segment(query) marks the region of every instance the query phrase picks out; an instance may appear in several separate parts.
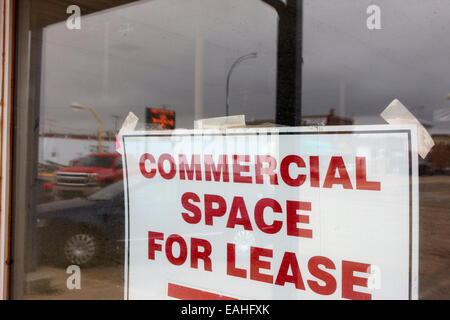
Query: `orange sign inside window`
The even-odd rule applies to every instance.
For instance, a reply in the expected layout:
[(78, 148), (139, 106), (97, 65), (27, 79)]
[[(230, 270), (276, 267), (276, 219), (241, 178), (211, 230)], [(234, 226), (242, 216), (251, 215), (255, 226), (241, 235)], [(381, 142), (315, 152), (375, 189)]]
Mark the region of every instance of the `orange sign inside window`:
[(154, 124), (159, 125), (162, 129), (166, 129), (170, 130), (175, 128), (175, 111), (171, 110), (161, 109), (151, 108), (147, 108), (146, 111), (146, 122), (149, 124)]

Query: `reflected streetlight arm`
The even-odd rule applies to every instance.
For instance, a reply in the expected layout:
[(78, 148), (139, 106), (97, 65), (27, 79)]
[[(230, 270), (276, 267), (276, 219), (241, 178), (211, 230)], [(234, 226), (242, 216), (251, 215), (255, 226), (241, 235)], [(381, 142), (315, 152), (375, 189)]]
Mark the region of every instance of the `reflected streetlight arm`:
[(232, 71), (239, 63), (247, 59), (254, 58), (258, 57), (256, 52), (252, 52), (254, 53), (247, 54), (240, 57), (232, 64), (227, 75), (226, 86), (226, 116), (229, 116), (229, 85)]
[(279, 15), (283, 13), (283, 9), (284, 11), (286, 8), (286, 4), (283, 2), (279, 0), (260, 0), (263, 2), (269, 5), (275, 9)]
[(72, 104), (72, 108), (77, 109), (85, 110), (89, 110), (94, 116), (97, 120), (100, 126), (101, 125), (103, 128), (103, 121), (99, 115), (95, 110), (93, 107), (89, 106), (83, 106), (75, 104)]
[(76, 104), (72, 104), (71, 106), (73, 109), (88, 110), (92, 113), (98, 122), (98, 151), (99, 153), (103, 152), (103, 138), (104, 124), (102, 119), (92, 106), (84, 106)]

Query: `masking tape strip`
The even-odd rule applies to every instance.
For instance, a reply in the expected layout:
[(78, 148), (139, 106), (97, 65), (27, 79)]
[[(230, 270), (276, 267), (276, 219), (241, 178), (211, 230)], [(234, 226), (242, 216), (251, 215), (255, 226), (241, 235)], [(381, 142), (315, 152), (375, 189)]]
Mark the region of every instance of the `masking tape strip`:
[(245, 115), (234, 115), (236, 116), (221, 117), (202, 119), (194, 121), (194, 129), (214, 129), (237, 128), (246, 128)]
[(417, 135), (418, 143), (418, 152), (420, 156), (424, 159), (435, 144), (432, 138), (426, 129), (402, 103), (398, 99), (394, 99), (386, 108), (381, 114), (381, 117), (390, 124), (413, 124), (417, 125), (418, 131)]
[(116, 137), (116, 151), (121, 154), (122, 154), (122, 150), (120, 142), (120, 136), (123, 132), (130, 131), (134, 131), (137, 125), (139, 119), (133, 112), (129, 112), (123, 123), (121, 128), (118, 133)]

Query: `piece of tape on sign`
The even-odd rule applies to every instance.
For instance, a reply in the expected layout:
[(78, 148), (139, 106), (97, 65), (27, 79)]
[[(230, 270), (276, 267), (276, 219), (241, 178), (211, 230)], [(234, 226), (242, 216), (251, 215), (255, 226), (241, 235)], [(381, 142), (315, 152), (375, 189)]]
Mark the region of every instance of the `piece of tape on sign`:
[(203, 119), (198, 120), (194, 121), (194, 129), (215, 129), (238, 128), (246, 128), (245, 115), (234, 115), (236, 116), (219, 117)]
[(396, 99), (391, 102), (381, 114), (381, 117), (390, 124), (413, 124), (417, 125), (418, 131), (417, 137), (418, 139), (418, 152), (420, 156), (424, 159), (435, 144), (432, 138), (428, 132), (425, 128), (403, 104), (397, 99)]
[(133, 112), (129, 112), (123, 123), (121, 128), (118, 133), (116, 137), (116, 151), (121, 154), (122, 154), (122, 150), (120, 142), (120, 136), (123, 132), (127, 132), (134, 131), (137, 125), (139, 119)]

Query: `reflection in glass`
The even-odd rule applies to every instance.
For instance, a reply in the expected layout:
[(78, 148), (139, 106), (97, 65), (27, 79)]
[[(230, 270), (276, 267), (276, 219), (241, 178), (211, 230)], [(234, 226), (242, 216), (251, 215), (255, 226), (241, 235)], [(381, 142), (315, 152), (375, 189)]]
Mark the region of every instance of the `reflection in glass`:
[[(380, 31), (366, 28), (366, 3), (355, 0), (334, 1), (330, 0), (220, 0), (88, 1), (72, 1), (81, 8), (81, 29), (66, 28), (67, 8), (49, 0), (25, 0), (20, 2), (18, 22), (15, 154), (14, 249), (13, 296), (32, 298), (123, 298), (123, 207), (121, 155), (116, 152), (116, 135), (129, 111), (140, 118), (137, 129), (193, 128), (195, 120), (229, 115), (244, 114), (248, 126), (300, 125), (367, 125), (384, 123), (379, 115), (388, 103), (396, 98), (403, 102), (433, 136), (436, 145), (428, 157), (420, 161), (420, 298), (450, 298), (448, 282), (450, 277), (448, 236), (450, 151), (450, 120), (448, 116), (450, 81), (448, 57), (450, 53), (448, 14), (450, 3), (436, 0), (379, 1), (382, 22)], [(72, 263), (83, 265), (84, 288), (80, 291), (67, 289), (65, 268)], [(228, 87), (227, 76), (236, 58), (255, 51), (258, 57), (236, 67)], [(95, 106), (97, 117), (86, 111), (74, 112), (72, 106)], [(26, 279), (44, 279), (48, 285), (41, 289)], [(325, 148), (331, 152), (335, 146), (312, 144), (306, 148)], [(158, 110), (157, 122), (150, 121), (149, 110)], [(100, 289), (90, 286), (90, 281), (100, 283)]]

